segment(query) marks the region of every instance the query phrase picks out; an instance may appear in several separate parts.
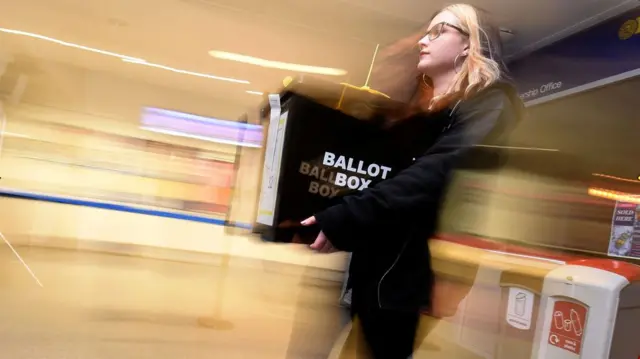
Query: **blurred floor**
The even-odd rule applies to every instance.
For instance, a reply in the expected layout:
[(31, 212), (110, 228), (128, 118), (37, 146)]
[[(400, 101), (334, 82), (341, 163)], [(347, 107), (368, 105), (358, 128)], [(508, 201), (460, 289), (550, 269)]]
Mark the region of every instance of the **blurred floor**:
[[(20, 359), (45, 358), (49, 359), (204, 358), (327, 358), (344, 317), (336, 302), (341, 283), (309, 278), (302, 267), (281, 271), (270, 268), (267, 262), (262, 268), (234, 265), (208, 266), (93, 253), (34, 248), (20, 248), (20, 252), (45, 286), (39, 287), (3, 243), (0, 252), (0, 343), (3, 358)], [(435, 351), (430, 343), (425, 343), (418, 357), (433, 358), (473, 358), (441, 342), (436, 332), (427, 342), (434, 339), (441, 348)]]

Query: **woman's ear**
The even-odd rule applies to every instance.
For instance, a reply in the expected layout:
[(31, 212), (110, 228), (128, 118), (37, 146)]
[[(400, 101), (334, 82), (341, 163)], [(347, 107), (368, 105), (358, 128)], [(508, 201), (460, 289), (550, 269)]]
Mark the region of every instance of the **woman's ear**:
[(469, 50), (470, 46), (468, 45), (466, 45), (461, 53), (461, 56), (466, 57), (469, 55)]

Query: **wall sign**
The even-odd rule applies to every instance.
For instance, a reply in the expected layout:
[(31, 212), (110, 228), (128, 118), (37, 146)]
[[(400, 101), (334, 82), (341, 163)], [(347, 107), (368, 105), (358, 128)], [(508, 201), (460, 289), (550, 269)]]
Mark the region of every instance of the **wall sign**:
[(510, 65), (512, 75), (517, 84), (521, 98), (529, 105), (535, 104), (587, 90), (640, 75), (640, 9), (636, 9), (564, 39), (516, 61)]
[(552, 313), (553, 317), (551, 323), (551, 327), (548, 340), (551, 345), (579, 355), (581, 354), (582, 343), (586, 321), (588, 311), (586, 307), (579, 303), (568, 301), (559, 300), (554, 303), (554, 308)]
[(516, 287), (511, 287), (509, 290), (507, 309), (506, 320), (509, 325), (518, 329), (525, 330), (529, 330), (531, 327), (533, 312), (533, 308), (535, 297), (534, 293), (528, 290)]
[(617, 202), (613, 213), (611, 233), (609, 241), (608, 253), (610, 256), (634, 258), (640, 258), (640, 205), (632, 203)]

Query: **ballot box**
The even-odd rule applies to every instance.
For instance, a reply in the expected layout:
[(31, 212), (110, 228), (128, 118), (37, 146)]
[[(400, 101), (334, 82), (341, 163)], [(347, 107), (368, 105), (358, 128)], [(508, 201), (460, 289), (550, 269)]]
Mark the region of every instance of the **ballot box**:
[(318, 232), (318, 228), (299, 226), (300, 221), (327, 207), (340, 202), (342, 198), (374, 186), (381, 181), (389, 179), (408, 166), (429, 147), (449, 124), (450, 117), (447, 111), (443, 111), (444, 115), (432, 116), (428, 119), (416, 117), (400, 121), (393, 121), (393, 115), (402, 109), (402, 105), (377, 92), (344, 84), (337, 84), (308, 78), (294, 80), (279, 93), (269, 95), (269, 102), (258, 111), (264, 127), (265, 138), (261, 154), (260, 178), (252, 228), (265, 241), (291, 243), (294, 239), (307, 243), (313, 240)]

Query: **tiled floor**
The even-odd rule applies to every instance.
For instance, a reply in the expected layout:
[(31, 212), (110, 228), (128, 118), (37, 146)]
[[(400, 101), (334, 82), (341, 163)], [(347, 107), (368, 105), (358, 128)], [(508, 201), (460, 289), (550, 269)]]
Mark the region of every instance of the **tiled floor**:
[[(278, 270), (266, 263), (263, 267), (237, 265), (221, 266), (207, 266), (92, 253), (31, 248), (22, 248), (21, 252), (45, 287), (39, 287), (9, 250), (2, 248), (0, 252), (0, 358), (15, 359), (140, 359), (261, 358), (326, 358), (345, 318), (336, 304), (340, 283), (309, 278), (301, 267)], [(428, 339), (416, 357), (433, 358), (472, 358), (441, 342), (436, 333)], [(432, 351), (434, 342), (439, 342), (440, 350)]]

